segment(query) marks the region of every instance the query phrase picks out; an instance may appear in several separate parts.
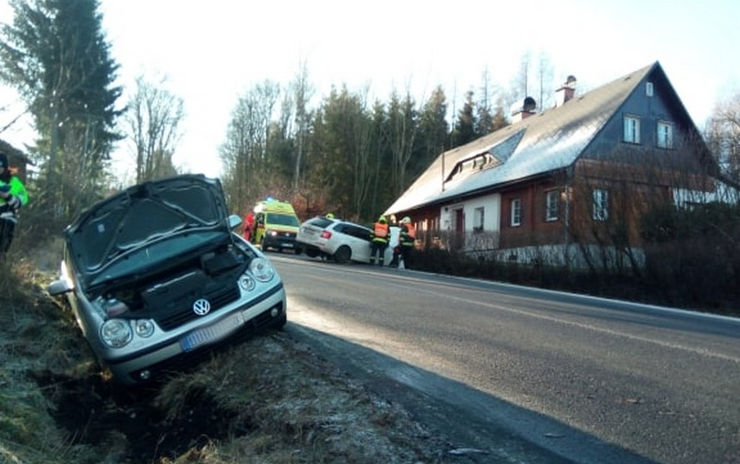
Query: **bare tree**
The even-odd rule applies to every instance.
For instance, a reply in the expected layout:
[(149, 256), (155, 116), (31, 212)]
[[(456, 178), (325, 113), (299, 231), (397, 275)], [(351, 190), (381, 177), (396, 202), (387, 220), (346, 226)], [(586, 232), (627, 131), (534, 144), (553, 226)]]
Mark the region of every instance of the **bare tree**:
[(521, 56), (520, 61), (519, 70), (518, 74), (516, 78), (516, 84), (518, 88), (521, 92), (522, 98), (529, 96), (529, 78), (531, 66), (531, 53), (528, 51)]
[(740, 92), (729, 99), (717, 103), (712, 116), (708, 121), (705, 133), (706, 140), (720, 167), (721, 172), (730, 179), (736, 182), (740, 182)]
[(224, 187), (230, 204), (235, 210), (244, 211), (259, 198), (270, 192), (271, 180), (267, 170), (267, 164), (269, 131), (272, 125), (273, 113), (280, 94), (280, 86), (276, 83), (268, 80), (255, 86), (240, 98), (232, 112), (226, 138), (219, 151), (224, 167)]
[(392, 169), (391, 174), (394, 194), (400, 194), (406, 188), (406, 168), (413, 153), (418, 129), (419, 112), (409, 90), (401, 101), (395, 93), (391, 97), (388, 113), (389, 119), (388, 137), (392, 161)]
[(296, 148), (293, 181), (293, 188), (298, 189), (301, 177), (301, 165), (304, 161), (304, 153), (306, 149), (306, 141), (308, 134), (310, 120), (312, 116), (308, 108), (308, 102), (312, 98), (314, 90), (309, 82), (307, 64), (303, 62), (295, 79), (292, 85), (295, 107), (295, 120), (297, 128), (295, 136), (296, 140)]
[[(691, 140), (681, 140), (677, 136), (674, 149), (667, 154), (665, 150), (620, 148), (591, 159), (580, 160), (575, 167), (575, 180), (568, 190), (570, 215), (567, 233), (592, 272), (614, 271), (641, 276), (644, 263), (642, 228), (643, 217), (649, 212), (681, 204), (692, 205), (706, 200), (716, 185), (707, 166), (701, 160), (702, 147)], [(692, 195), (685, 202), (680, 199), (682, 192), (683, 196)]]
[(553, 69), (550, 63), (549, 56), (544, 52), (539, 53), (537, 67), (537, 75), (539, 90), (539, 97), (538, 104), (541, 110), (551, 107), (554, 94), (553, 83)]
[(134, 144), (136, 155), (136, 183), (175, 174), (176, 172), (172, 160), (175, 148), (181, 136), (179, 128), (184, 116), (183, 100), (164, 88), (165, 78), (157, 84), (150, 83), (141, 76), (136, 79), (136, 91), (129, 103), (129, 111), (126, 116), (128, 136)]

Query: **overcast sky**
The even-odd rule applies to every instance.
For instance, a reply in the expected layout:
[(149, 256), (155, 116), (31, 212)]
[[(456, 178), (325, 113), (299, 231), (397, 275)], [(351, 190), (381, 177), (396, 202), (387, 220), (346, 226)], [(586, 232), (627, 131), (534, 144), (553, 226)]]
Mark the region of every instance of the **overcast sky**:
[[(185, 100), (184, 134), (173, 161), (190, 171), (219, 175), (218, 146), (223, 142), (231, 111), (240, 95), (266, 78), (286, 85), (294, 78), (302, 61), (306, 62), (317, 100), (327, 94), (333, 84), (358, 91), (368, 85), (372, 94), (385, 101), (393, 88), (424, 99), (436, 85), (442, 85), (451, 103), (453, 91), (478, 90), (483, 71), (487, 69), (495, 82), (508, 87), (525, 52), (547, 55), (554, 71), (554, 85), (562, 83), (568, 74), (576, 75), (579, 88), (593, 88), (659, 60), (698, 128), (702, 129), (717, 99), (740, 91), (740, 25), (740, 0), (671, 1), (631, 0), (608, 1), (576, 0), (509, 2), (458, 0), (452, 2), (287, 0), (278, 1), (224, 0), (101, 0), (103, 26), (115, 60), (120, 64), (120, 83), (130, 90), (138, 74), (153, 80), (167, 75), (166, 88)], [(0, 137), (18, 146), (34, 141), (27, 122), (2, 133)], [(131, 148), (123, 141), (115, 156), (119, 159), (132, 159)], [(0, 22), (11, 20), (11, 10), (4, 1), (0, 5)], [(0, 90), (0, 98), (11, 102), (13, 94)], [(0, 113), (0, 128), (13, 118)]]

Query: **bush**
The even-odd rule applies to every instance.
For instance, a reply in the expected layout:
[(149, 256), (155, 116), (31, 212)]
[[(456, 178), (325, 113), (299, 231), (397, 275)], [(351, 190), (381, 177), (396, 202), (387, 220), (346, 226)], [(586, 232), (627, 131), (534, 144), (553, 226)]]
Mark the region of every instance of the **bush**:
[(740, 291), (737, 286), (740, 276), (740, 206), (721, 203), (710, 203), (705, 205), (698, 205), (689, 210), (668, 207), (650, 212), (643, 218), (641, 234), (644, 240), (646, 257), (645, 282), (651, 292), (671, 305), (700, 308), (717, 312), (731, 314), (740, 306)]

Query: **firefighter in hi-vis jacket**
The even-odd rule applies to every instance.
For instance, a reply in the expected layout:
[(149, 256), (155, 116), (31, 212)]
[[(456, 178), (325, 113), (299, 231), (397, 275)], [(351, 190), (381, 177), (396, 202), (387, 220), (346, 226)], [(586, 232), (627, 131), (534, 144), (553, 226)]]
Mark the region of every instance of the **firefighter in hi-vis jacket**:
[(415, 238), (415, 228), (408, 216), (401, 219), (401, 227), (399, 237), (399, 242), (398, 249), (403, 262), (403, 267), (407, 269), (410, 268), (412, 260), (412, 252), (414, 248)]
[(371, 244), (370, 263), (371, 265), (375, 263), (375, 255), (378, 254), (378, 259), (380, 267), (384, 265), (384, 256), (386, 247), (387, 247), (390, 236), (390, 231), (386, 216), (381, 216), (374, 225)]

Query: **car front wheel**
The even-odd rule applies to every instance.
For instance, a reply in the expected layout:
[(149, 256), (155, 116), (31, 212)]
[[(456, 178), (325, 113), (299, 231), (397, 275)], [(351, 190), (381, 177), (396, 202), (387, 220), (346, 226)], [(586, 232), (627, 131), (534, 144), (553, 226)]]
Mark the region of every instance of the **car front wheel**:
[(334, 260), (338, 263), (342, 264), (346, 263), (350, 260), (351, 256), (351, 250), (348, 246), (344, 245), (339, 248), (334, 254)]

